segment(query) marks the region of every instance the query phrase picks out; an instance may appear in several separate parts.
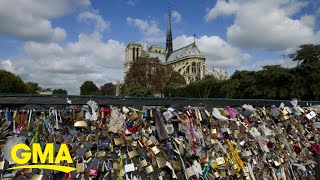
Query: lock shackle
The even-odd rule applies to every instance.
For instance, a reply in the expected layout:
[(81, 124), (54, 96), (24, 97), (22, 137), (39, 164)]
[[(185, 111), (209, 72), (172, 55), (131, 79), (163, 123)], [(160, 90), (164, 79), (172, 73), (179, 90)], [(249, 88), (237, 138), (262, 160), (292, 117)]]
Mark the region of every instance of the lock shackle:
[(139, 156), (139, 161), (146, 160), (145, 156)]
[(127, 159), (126, 158), (125, 163), (128, 164), (127, 161), (130, 160), (131, 162), (132, 163), (133, 163), (132, 159)]

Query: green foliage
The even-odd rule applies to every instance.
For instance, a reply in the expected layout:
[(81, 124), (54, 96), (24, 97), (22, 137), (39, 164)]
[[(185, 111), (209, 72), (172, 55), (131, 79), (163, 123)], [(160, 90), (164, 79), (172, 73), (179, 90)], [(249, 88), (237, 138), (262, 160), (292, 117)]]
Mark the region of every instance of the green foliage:
[(42, 89), (38, 84), (39, 83), (32, 82), (29, 82), (25, 83), (28, 95), (29, 94), (36, 94), (39, 92), (36, 92)]
[(80, 95), (100, 95), (100, 93), (98, 87), (91, 81), (86, 81), (81, 85), (80, 90)]
[(141, 97), (145, 97), (154, 96), (155, 94), (155, 89), (152, 87), (148, 87), (142, 86), (138, 84), (124, 84), (121, 88), (121, 93), (120, 91), (121, 96)]
[(100, 88), (101, 95), (111, 96), (115, 96), (116, 94), (116, 86), (114, 84), (110, 83), (107, 83), (102, 86)]
[(27, 88), (25, 84), (19, 76), (15, 75), (12, 73), (4, 70), (0, 70), (0, 93), (27, 93)]
[(54, 96), (55, 94), (58, 95), (67, 95), (67, 91), (63, 89), (54, 89), (53, 92)]
[(212, 98), (239, 98), (246, 99), (250, 98), (265, 99), (288, 99), (297, 98), (305, 100), (320, 100), (320, 45), (311, 45), (309, 44), (300, 46), (300, 49), (294, 54), (290, 56), (293, 61), (301, 61), (300, 65), (294, 68), (284, 68), (279, 65), (265, 66), (259, 71), (237, 71), (227, 80), (217, 80), (209, 76), (204, 78), (203, 80), (194, 82), (188, 85), (171, 87), (166, 89), (165, 95), (171, 97), (189, 97)]
[(290, 58), (294, 61), (298, 61), (298, 65), (300, 61), (301, 63), (301, 65), (310, 64), (318, 62), (320, 62), (320, 44), (316, 45), (312, 44), (305, 44), (300, 46), (300, 50), (299, 48), (295, 53), (289, 55)]
[[(133, 62), (129, 70), (126, 75), (124, 85), (122, 89), (120, 94), (124, 96), (129, 96), (130, 93), (133, 96), (141, 96), (141, 94), (147, 94), (148, 96), (152, 94), (162, 95), (168, 88), (179, 85), (185, 85), (186, 83), (184, 77), (177, 72), (176, 72), (170, 67), (160, 63), (159, 59), (151, 58), (139, 58)], [(134, 95), (134, 92), (139, 93)], [(128, 87), (130, 89), (124, 89)]]

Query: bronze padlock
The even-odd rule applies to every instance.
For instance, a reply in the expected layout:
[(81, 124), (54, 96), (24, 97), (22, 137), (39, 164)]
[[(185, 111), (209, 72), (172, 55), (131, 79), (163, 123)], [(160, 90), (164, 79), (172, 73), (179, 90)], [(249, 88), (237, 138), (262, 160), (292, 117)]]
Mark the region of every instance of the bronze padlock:
[(147, 163), (147, 167), (145, 169), (146, 173), (149, 174), (153, 172), (154, 170), (153, 166), (149, 163)]

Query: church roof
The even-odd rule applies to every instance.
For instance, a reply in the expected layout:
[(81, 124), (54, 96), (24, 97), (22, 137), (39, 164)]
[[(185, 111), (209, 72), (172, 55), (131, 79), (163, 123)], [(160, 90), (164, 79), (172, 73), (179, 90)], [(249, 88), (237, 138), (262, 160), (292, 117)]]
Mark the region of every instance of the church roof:
[(158, 53), (152, 52), (148, 52), (149, 56), (149, 57), (154, 58), (158, 58), (161, 62), (165, 62), (166, 56), (164, 53)]
[(188, 45), (176, 50), (172, 52), (167, 61), (169, 62), (174, 61), (178, 59), (184, 58), (190, 56), (202, 56), (204, 59), (204, 56), (203, 56), (198, 48), (195, 43), (192, 43)]

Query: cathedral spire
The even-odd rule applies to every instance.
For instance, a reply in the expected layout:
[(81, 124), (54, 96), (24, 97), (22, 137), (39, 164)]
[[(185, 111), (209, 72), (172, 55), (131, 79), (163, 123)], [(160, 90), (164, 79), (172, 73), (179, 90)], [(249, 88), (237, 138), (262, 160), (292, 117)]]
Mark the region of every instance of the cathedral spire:
[(171, 24), (171, 13), (170, 6), (170, 2), (169, 0), (168, 16), (168, 24), (166, 38), (166, 56), (167, 58), (165, 59), (168, 59), (170, 55), (173, 51), (172, 43), (172, 39)]

